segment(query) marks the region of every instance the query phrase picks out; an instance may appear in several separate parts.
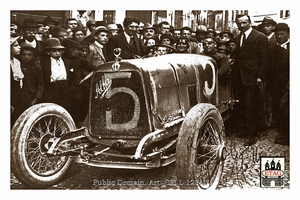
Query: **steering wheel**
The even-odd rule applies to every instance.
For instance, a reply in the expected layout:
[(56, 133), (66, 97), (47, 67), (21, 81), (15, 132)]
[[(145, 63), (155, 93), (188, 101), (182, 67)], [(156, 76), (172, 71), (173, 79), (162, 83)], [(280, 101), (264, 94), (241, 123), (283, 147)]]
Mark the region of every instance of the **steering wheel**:
[(153, 57), (158, 56), (160, 55), (156, 52), (156, 50), (157, 48), (161, 46), (166, 47), (167, 47), (167, 54), (176, 53), (178, 52), (176, 48), (172, 46), (165, 44), (158, 44), (148, 47), (147, 55), (148, 54), (152, 51), (153, 53), (152, 57), (153, 55)]

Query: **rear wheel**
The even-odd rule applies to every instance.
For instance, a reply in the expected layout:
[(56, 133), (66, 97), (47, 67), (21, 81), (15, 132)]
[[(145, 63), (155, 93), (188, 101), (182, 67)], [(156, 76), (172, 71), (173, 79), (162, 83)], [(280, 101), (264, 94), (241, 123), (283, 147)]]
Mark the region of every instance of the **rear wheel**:
[(223, 121), (219, 112), (212, 104), (198, 104), (189, 111), (181, 127), (176, 148), (176, 169), (178, 182), (181, 189), (215, 189), (219, 182), (224, 163), (225, 155), (225, 143), (224, 139), (225, 135)]
[(13, 173), (19, 181), (21, 181), (23, 184), (32, 188), (45, 188), (57, 183), (61, 180), (71, 166), (72, 162), (71, 158), (67, 156), (57, 155), (49, 155), (46, 153), (55, 138), (61, 137), (64, 133), (76, 129), (75, 124), (69, 113), (65, 109), (58, 105), (49, 103), (45, 103), (41, 104), (38, 104), (29, 108), (18, 118), (11, 131), (11, 168)]

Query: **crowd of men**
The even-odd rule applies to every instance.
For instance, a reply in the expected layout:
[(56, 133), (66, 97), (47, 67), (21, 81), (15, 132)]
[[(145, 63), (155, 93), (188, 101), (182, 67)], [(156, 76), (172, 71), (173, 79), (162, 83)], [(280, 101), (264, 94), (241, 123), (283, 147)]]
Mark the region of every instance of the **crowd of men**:
[(285, 23), (276, 23), (271, 17), (265, 17), (260, 25), (256, 27), (251, 26), (251, 18), (247, 15), (238, 15), (235, 20), (240, 32), (236, 37), (228, 29), (218, 33), (211, 28), (200, 24), (194, 32), (190, 27), (182, 27), (176, 30), (168, 22), (164, 21), (157, 24), (142, 23), (136, 18), (125, 18), (122, 24), (106, 24), (102, 21), (89, 20), (85, 26), (81, 24), (74, 18), (68, 18), (64, 26), (49, 16), (40, 24), (33, 18), (25, 19), (22, 24), (11, 21), (10, 41), (11, 51), (11, 127), (21, 113), (29, 107), (38, 103), (45, 102), (57, 103), (69, 111), (79, 127), (83, 121), (88, 111), (88, 84), (78, 84), (82, 79), (99, 65), (115, 59), (114, 48), (121, 48), (121, 59), (139, 59), (154, 56), (160, 56), (171, 53), (187, 53), (208, 55), (215, 59), (219, 67), (218, 74), (221, 79), (223, 75), (231, 74), (234, 87), (238, 94), (241, 104), (240, 110), (243, 115), (242, 132), (241, 136), (245, 138), (245, 146), (255, 144), (259, 129), (257, 118), (259, 105), (259, 90), (266, 85), (266, 91), (271, 94), (274, 113), (274, 122), (279, 133), (275, 143), (289, 145), (289, 26)]

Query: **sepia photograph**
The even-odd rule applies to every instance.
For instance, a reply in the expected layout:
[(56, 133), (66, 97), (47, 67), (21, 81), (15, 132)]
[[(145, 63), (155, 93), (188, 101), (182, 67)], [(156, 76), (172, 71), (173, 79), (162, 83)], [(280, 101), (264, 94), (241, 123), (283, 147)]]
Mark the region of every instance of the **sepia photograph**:
[(262, 9), (254, 7), (247, 9), (203, 9), (199, 6), (185, 6), (181, 9), (174, 9), (163, 6), (159, 9), (131, 9), (127, 8), (86, 10), (70, 9), (10, 9), (10, 70), (9, 87), (10, 118), (9, 122), (10, 130), (9, 158), (10, 192), (26, 190), (114, 190), (207, 191), (220, 192), (253, 190), (263, 192), (277, 191), (288, 192), (296, 186), (291, 184), (291, 176), (290, 77), (290, 39), (291, 17), (295, 13), (287, 9)]

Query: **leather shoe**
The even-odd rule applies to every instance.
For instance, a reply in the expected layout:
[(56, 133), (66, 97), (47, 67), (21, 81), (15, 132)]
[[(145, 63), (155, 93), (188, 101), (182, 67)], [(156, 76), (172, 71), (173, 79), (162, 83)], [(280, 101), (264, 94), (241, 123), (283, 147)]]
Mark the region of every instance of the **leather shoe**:
[(244, 142), (244, 146), (250, 146), (256, 143), (256, 140), (253, 138), (249, 139), (248, 140)]

